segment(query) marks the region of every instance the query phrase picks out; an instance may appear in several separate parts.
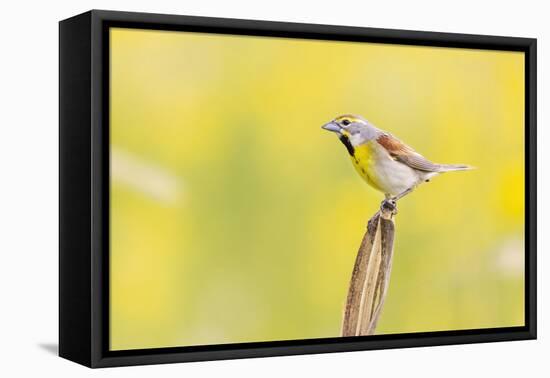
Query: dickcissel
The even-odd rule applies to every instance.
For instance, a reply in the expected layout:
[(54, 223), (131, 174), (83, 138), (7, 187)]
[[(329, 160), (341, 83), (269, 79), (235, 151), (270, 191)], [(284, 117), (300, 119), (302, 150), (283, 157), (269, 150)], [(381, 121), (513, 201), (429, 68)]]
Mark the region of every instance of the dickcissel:
[(384, 205), (395, 208), (396, 201), (413, 191), (417, 186), (444, 172), (468, 170), (473, 168), (465, 165), (445, 164), (437, 164), (430, 161), (390, 134), (376, 127), (361, 116), (353, 115), (341, 115), (321, 127), (324, 129), (336, 133), (339, 139), (345, 146), (351, 158), (352, 163), (359, 174), (370, 186), (384, 193), (385, 197)]

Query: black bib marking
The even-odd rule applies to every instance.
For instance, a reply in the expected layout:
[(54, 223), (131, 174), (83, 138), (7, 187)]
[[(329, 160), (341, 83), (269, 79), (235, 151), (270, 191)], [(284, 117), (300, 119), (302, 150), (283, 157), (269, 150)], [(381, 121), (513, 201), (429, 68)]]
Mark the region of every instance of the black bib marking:
[(354, 156), (354, 148), (350, 141), (348, 137), (344, 135), (340, 135), (339, 137), (340, 141), (344, 144), (348, 152), (351, 156)]

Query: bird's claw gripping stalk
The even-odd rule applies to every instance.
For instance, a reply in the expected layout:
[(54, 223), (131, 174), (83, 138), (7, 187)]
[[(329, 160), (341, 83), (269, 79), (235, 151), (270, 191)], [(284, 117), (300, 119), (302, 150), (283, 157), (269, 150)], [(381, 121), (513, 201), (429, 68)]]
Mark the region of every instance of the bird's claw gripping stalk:
[(389, 199), (386, 199), (381, 202), (381, 206), (380, 208), (381, 212), (389, 212), (393, 215), (397, 214), (397, 202), (396, 200), (392, 198), (387, 198)]

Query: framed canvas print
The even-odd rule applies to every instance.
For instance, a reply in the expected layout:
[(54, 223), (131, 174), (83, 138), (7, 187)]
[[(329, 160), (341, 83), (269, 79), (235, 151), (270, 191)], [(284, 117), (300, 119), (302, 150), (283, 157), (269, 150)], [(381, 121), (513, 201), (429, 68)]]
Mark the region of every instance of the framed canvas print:
[(60, 22), (60, 356), (91, 367), (99, 367), (529, 339), (536, 338), (536, 141), (536, 43), (534, 39), (103, 11), (94, 10)]

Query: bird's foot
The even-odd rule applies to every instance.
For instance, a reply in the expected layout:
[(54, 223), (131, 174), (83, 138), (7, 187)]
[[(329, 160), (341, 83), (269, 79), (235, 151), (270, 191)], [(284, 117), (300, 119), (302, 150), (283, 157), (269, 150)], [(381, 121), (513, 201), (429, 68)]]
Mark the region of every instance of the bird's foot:
[(387, 198), (381, 202), (381, 205), (380, 210), (383, 212), (389, 212), (393, 215), (397, 214), (397, 201), (393, 198)]

